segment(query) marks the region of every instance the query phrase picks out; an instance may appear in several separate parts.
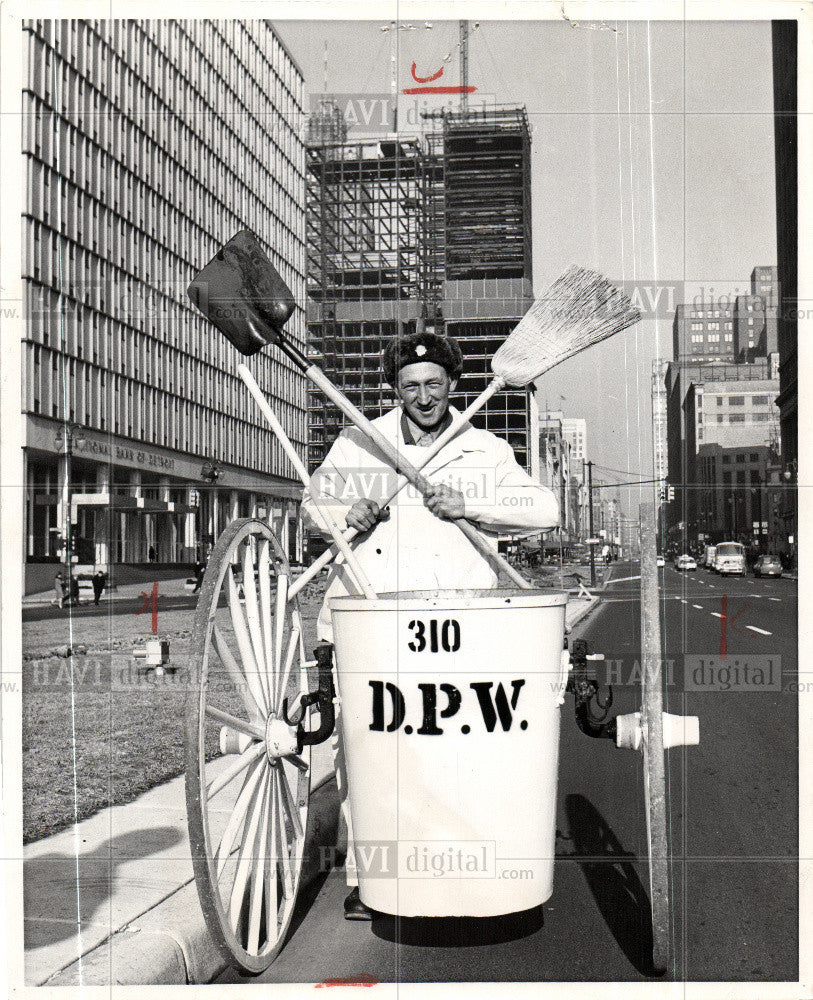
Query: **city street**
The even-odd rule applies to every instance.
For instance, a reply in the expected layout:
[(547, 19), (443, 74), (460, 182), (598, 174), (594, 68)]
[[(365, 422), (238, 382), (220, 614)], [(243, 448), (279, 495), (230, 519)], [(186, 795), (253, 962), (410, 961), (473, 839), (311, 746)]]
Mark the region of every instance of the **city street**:
[[(675, 956), (669, 978), (692, 981), (796, 980), (797, 976), (797, 829), (796, 582), (791, 580), (724, 579), (703, 569), (683, 575), (668, 565), (661, 572), (667, 670), (667, 710), (700, 716), (701, 746), (670, 750), (668, 777)], [(346, 889), (341, 871), (332, 871), (301, 906), (288, 942), (262, 982), (311, 982), (347, 978), (387, 981), (608, 981), (645, 979), (649, 913), (641, 758), (634, 752), (616, 750), (610, 741), (592, 741), (576, 729), (569, 695), (563, 708), (554, 895), (539, 911), (488, 920), (402, 920), (381, 916), (370, 923), (346, 922), (341, 913)], [(636, 564), (618, 563), (601, 608), (578, 631), (607, 656), (606, 674), (614, 683), (614, 713), (637, 708), (640, 611)], [(228, 972), (220, 982), (246, 981)]]

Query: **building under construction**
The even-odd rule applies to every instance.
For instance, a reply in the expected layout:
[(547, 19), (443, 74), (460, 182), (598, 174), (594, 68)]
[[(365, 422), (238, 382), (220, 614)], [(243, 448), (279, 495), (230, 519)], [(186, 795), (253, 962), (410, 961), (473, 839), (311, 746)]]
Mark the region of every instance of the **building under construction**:
[[(454, 403), (467, 406), (491, 377), (490, 358), (532, 302), (531, 259), (530, 136), (525, 109), (497, 107), (484, 110), (443, 111), (428, 115), (425, 135), (412, 137), (396, 134), (375, 139), (347, 140), (341, 119), (328, 109), (312, 119), (308, 148), (308, 271), (310, 345), (327, 373), (366, 414), (376, 416), (393, 405), (393, 393), (382, 381), (381, 352), (388, 338), (425, 328), (457, 338), (466, 362)], [(531, 465), (529, 394), (525, 390), (499, 393), (475, 422), (510, 441), (521, 464)], [(318, 464), (343, 425), (341, 412), (313, 392), (309, 406), (310, 467)]]

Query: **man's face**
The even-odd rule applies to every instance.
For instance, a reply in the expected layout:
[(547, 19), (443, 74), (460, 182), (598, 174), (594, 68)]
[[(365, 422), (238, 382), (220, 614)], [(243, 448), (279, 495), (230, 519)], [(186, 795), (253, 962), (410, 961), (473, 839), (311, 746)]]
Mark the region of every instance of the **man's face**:
[(408, 417), (421, 428), (430, 430), (442, 421), (448, 410), (450, 393), (457, 383), (451, 380), (444, 368), (432, 362), (422, 362), (405, 366), (399, 371), (397, 391)]

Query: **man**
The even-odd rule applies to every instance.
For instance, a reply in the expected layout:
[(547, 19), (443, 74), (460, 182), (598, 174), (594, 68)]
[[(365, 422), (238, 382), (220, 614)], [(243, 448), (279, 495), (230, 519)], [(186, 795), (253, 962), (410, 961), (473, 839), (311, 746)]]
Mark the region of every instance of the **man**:
[(106, 574), (100, 569), (93, 574), (92, 583), (94, 595), (94, 605), (98, 605), (104, 589), (106, 580)]
[[(376, 592), (431, 589), (496, 588), (499, 579), (490, 562), (479, 553), (452, 522), (463, 517), (473, 522), (496, 549), (498, 533), (531, 534), (557, 527), (560, 515), (555, 495), (521, 470), (508, 443), (467, 423), (422, 470), (433, 487), (424, 499), (408, 486), (386, 509), (383, 504), (398, 476), (377, 449), (355, 426), (342, 431), (313, 477), (303, 499), (303, 513), (318, 530), (328, 533), (310, 498), (313, 490), (329, 505), (335, 521), (363, 532), (353, 549)], [(462, 369), (462, 355), (455, 341), (425, 332), (389, 342), (383, 356), (384, 379), (394, 388), (400, 405), (372, 422), (413, 466), (421, 465), (421, 451), (445, 431), (459, 413), (448, 403)], [(348, 829), (347, 882), (353, 888), (344, 905), (348, 919), (370, 919), (370, 912), (359, 899), (353, 861), (352, 828), (346, 801), (346, 772), (338, 724), (333, 744), (343, 811)], [(334, 597), (359, 592), (345, 565), (334, 561), (317, 627), (319, 640), (333, 642), (329, 602)]]

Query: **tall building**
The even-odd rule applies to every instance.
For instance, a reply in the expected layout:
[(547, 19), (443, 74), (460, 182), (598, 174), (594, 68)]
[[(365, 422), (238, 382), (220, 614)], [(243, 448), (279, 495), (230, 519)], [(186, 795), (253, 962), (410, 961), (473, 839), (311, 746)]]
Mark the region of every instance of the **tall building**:
[(669, 362), (655, 359), (652, 364), (652, 377), (651, 394), (652, 416), (653, 464), (653, 478), (659, 483), (665, 483), (668, 470), (667, 443), (667, 396), (665, 379)]
[[(424, 136), (394, 134), (373, 139), (326, 141), (323, 124), (310, 137), (308, 152), (308, 258), (309, 326), (312, 346), (325, 370), (363, 411), (374, 416), (394, 403), (391, 390), (381, 382), (381, 351), (388, 338), (423, 328), (458, 339), (466, 362), (453, 402), (464, 408), (492, 379), (490, 360), (532, 302), (530, 179), (530, 132), (523, 107), (431, 113)], [(521, 464), (532, 464), (529, 391), (510, 389), (495, 396), (475, 422), (509, 440)], [(336, 409), (312, 394), (310, 402), (311, 467), (317, 465), (344, 423)]]
[(778, 349), (778, 307), (779, 293), (776, 267), (765, 266), (753, 268), (751, 278), (751, 290), (749, 294), (737, 296), (734, 309), (734, 356), (741, 361), (751, 360), (756, 357), (765, 357), (776, 353)]
[[(71, 20), (27, 20), (22, 36), (25, 53), (22, 120), (27, 196), (23, 207), (24, 385), (26, 496), (25, 557), (31, 561), (63, 557), (68, 524), (83, 562), (191, 561), (205, 550), (232, 516), (252, 514), (270, 517), (294, 549), (296, 501), (301, 492), (273, 435), (261, 422), (235, 370), (241, 356), (192, 306), (185, 293), (189, 279), (242, 227), (255, 231), (299, 303), (286, 331), (301, 348), (305, 348), (305, 218), (304, 147), (299, 134), (304, 94), (301, 72), (268, 22), (227, 20)], [(305, 378), (284, 359), (267, 351), (252, 358), (251, 367), (296, 446), (303, 450), (307, 436)]]
[[(427, 168), (424, 280), (427, 318), (459, 342), (465, 360), (457, 397), (462, 406), (468, 406), (492, 379), (491, 358), (533, 302), (530, 163), (532, 140), (524, 107), (492, 107), (453, 112), (445, 109), (428, 117), (435, 129), (426, 136)], [(509, 441), (521, 465), (531, 467), (530, 406), (528, 390), (509, 388), (494, 396), (476, 423)]]
[[(308, 323), (311, 349), (320, 356), (320, 365), (348, 398), (368, 416), (378, 416), (393, 405), (393, 391), (384, 382), (380, 357), (385, 343), (395, 335), (413, 332), (422, 313), (419, 257), (421, 232), (424, 156), (417, 139), (393, 135), (373, 140), (325, 141), (323, 124), (315, 128), (313, 116), (308, 146), (307, 201), (308, 231)], [(315, 388), (308, 398), (310, 468), (317, 467), (344, 424), (343, 414)]]
[(569, 442), (571, 449), (571, 455), (574, 463), (583, 464), (587, 459), (587, 439), (586, 420), (583, 418), (563, 418), (562, 423), (564, 436)]
[(798, 137), (799, 121), (797, 88), (799, 31), (793, 18), (772, 21), (773, 92), (778, 270), (780, 297), (780, 315), (778, 341), (780, 393), (777, 402), (780, 409), (781, 443), (781, 477), (783, 484), (780, 505), (780, 515), (784, 529), (783, 551), (794, 561), (798, 550), (798, 358), (797, 352), (799, 307), (798, 260)]
[(778, 384), (772, 373), (769, 359), (762, 358), (750, 364), (706, 365), (669, 364), (666, 376), (667, 406), (668, 479), (676, 497), (669, 507), (669, 525), (676, 535), (686, 535), (691, 542), (703, 531), (701, 514), (703, 493), (698, 458), (701, 447), (708, 445), (752, 451), (760, 447), (769, 449), (777, 445), (779, 416), (775, 401)]
[(681, 304), (677, 306), (673, 323), (673, 352), (674, 360), (690, 363), (735, 361), (736, 357), (734, 339), (734, 310), (730, 303), (724, 306), (718, 303), (702, 303), (696, 304)]

